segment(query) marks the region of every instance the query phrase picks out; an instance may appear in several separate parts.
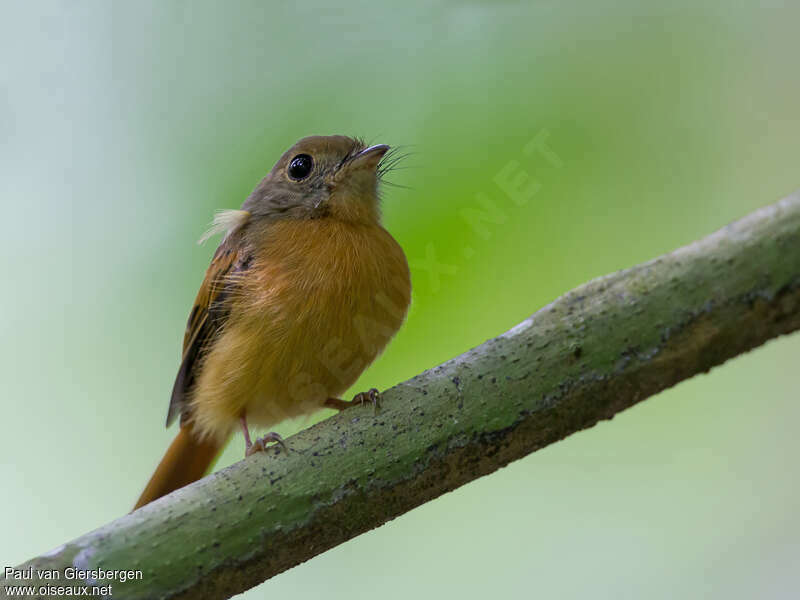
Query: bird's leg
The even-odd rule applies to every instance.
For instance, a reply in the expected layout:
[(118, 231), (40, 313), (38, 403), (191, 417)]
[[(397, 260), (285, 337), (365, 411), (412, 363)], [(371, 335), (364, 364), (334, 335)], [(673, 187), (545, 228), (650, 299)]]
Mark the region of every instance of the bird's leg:
[(372, 388), (367, 391), (358, 393), (354, 396), (353, 400), (347, 401), (337, 398), (328, 398), (324, 403), (324, 407), (335, 409), (340, 411), (355, 406), (361, 406), (368, 402), (373, 405), (374, 412), (376, 413), (379, 405), (380, 393), (376, 388)]
[(254, 443), (251, 440), (245, 414), (243, 413), (240, 418), (240, 422), (244, 436), (246, 445), (245, 454), (245, 458), (257, 452), (261, 452), (266, 450), (266, 444), (270, 442), (277, 442), (288, 454), (288, 449), (282, 437), (278, 434), (274, 432), (268, 433), (262, 437), (257, 439)]
[(243, 413), (240, 417), (240, 422), (245, 440), (246, 444), (246, 452), (252, 445), (252, 444), (246, 420), (246, 417)]

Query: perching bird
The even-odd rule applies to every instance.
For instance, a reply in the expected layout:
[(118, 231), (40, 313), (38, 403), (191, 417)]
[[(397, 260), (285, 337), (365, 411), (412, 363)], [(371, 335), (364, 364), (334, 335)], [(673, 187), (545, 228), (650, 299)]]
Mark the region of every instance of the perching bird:
[[(232, 433), (241, 427), (245, 438), (247, 455), (262, 449), (268, 440), (283, 441), (274, 432), (251, 444), (248, 425), (271, 427), (287, 418), (308, 414), (326, 406), (341, 409), (353, 404), (339, 398), (378, 355), (401, 326), (410, 303), (411, 283), (404, 251), (380, 223), (378, 188), (383, 160), (390, 147), (383, 145), (366, 146), (361, 140), (343, 136), (313, 136), (302, 139), (287, 151), (245, 201), (241, 209), (219, 212), (209, 234), (224, 233), (190, 313), (183, 345), (183, 355), (169, 406), (167, 425), (180, 415), (180, 429), (138, 501), (135, 509), (202, 477)], [(367, 393), (374, 402), (374, 389)]]

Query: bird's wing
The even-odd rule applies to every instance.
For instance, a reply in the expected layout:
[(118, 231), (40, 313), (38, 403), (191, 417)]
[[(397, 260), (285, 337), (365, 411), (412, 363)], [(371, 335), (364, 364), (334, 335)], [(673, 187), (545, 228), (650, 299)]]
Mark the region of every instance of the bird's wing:
[(238, 286), (239, 279), (246, 271), (251, 261), (251, 255), (243, 243), (241, 231), (236, 231), (227, 236), (217, 249), (196, 298), (189, 317), (184, 338), (182, 361), (174, 385), (167, 417), (168, 427), (180, 413), (183, 422), (188, 416), (188, 405), (189, 395), (202, 365), (202, 359), (209, 350), (228, 318), (230, 311), (230, 304)]

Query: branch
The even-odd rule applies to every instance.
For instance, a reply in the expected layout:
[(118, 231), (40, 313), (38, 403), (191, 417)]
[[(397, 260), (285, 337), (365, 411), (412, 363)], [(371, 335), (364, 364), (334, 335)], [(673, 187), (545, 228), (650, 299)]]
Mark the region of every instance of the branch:
[(800, 326), (800, 192), (688, 246), (644, 264), (591, 281), (556, 300), (504, 334), (385, 392), (378, 415), (369, 407), (349, 409), (288, 439), (290, 454), (270, 452), (248, 458), (18, 567), (62, 570), (66, 567), (140, 570), (143, 578), (126, 581), (112, 580), (114, 598), (228, 598), (434, 498), (612, 415), (662, 390)]

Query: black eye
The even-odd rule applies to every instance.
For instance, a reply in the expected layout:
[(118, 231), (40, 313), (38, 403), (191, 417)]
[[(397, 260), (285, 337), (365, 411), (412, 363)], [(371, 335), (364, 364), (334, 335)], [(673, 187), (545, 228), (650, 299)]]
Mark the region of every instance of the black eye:
[(298, 181), (306, 178), (310, 173), (313, 167), (313, 162), (312, 157), (306, 154), (301, 154), (294, 157), (291, 161), (288, 168), (288, 174), (290, 178)]

